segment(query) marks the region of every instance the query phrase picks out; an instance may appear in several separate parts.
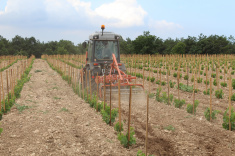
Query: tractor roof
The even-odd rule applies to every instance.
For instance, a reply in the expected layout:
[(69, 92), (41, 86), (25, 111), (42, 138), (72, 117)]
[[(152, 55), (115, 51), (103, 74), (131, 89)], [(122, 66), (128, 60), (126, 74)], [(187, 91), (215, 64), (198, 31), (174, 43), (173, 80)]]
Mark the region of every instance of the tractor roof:
[(91, 40), (116, 40), (120, 38), (120, 35), (118, 34), (116, 34), (112, 32), (103, 32), (103, 34), (102, 36), (102, 32), (95, 32), (95, 33), (90, 35), (89, 38)]

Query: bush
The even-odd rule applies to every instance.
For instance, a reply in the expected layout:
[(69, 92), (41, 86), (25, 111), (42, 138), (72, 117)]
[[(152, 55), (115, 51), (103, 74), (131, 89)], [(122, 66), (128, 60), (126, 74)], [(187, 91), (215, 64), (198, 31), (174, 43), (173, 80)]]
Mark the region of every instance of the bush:
[[(168, 97), (166, 93), (167, 92), (162, 92), (162, 97), (160, 94), (161, 89), (159, 88), (157, 88), (156, 96), (156, 100), (159, 102), (163, 102), (167, 104), (168, 102)], [(169, 97), (169, 102), (172, 102), (173, 100), (173, 94), (170, 94)]]
[(155, 78), (153, 77), (151, 77), (150, 81), (153, 82), (155, 81)]
[(210, 85), (209, 84), (209, 80), (205, 81), (207, 80), (204, 80), (204, 84)]
[(216, 76), (215, 72), (214, 74), (213, 72), (211, 75), (212, 78), (215, 78)]
[(182, 73), (180, 73), (179, 78), (182, 78)]
[(172, 80), (169, 81), (170, 87), (170, 88), (174, 88), (174, 85), (177, 83), (170, 81)]
[(202, 82), (202, 78), (197, 78), (197, 83), (201, 83)]
[(156, 95), (156, 99), (158, 102), (162, 102), (161, 98), (160, 93), (162, 89), (161, 88), (157, 88)]
[(221, 82), (221, 86), (223, 87), (227, 87), (227, 83), (225, 82)]
[[(105, 109), (106, 110), (102, 109), (101, 112), (102, 118), (108, 125), (110, 122), (110, 106), (107, 106), (106, 104)], [(115, 121), (115, 119), (118, 113), (118, 109), (112, 109), (111, 112), (111, 123), (114, 123)]]
[(231, 97), (231, 101), (235, 101), (235, 92)]
[(151, 80), (150, 79), (149, 75), (147, 78), (147, 81)]
[[(168, 104), (168, 97), (166, 92), (162, 92), (162, 96), (160, 97), (162, 102), (163, 102), (167, 104)], [(173, 99), (173, 94), (169, 94), (169, 103), (171, 103)]]
[(214, 79), (213, 84), (215, 86), (217, 86), (217, 81), (218, 80)]
[(200, 71), (200, 75), (204, 74), (203, 73), (203, 71)]
[(160, 84), (160, 80), (157, 80), (156, 83), (157, 84), (159, 85)]
[(185, 75), (184, 78), (184, 80), (188, 80), (189, 76), (187, 75)]
[[(203, 92), (204, 95), (210, 95), (210, 89), (207, 89), (207, 92), (205, 89)], [(212, 94), (213, 92), (214, 88), (213, 90), (212, 88)]]
[(162, 73), (161, 71), (162, 75), (166, 75), (166, 71), (162, 71)]
[(123, 130), (123, 123), (121, 123), (121, 130), (120, 127), (119, 122), (117, 122), (114, 127), (114, 130), (118, 132), (124, 131)]
[(165, 86), (166, 84), (165, 80), (164, 82), (163, 80), (161, 83), (162, 86)]
[(138, 68), (140, 69), (143, 69), (143, 66), (141, 65), (140, 64)]
[[(98, 111), (99, 113), (102, 109), (103, 111), (104, 102), (100, 102), (102, 103), (98, 103)], [(96, 109), (96, 106), (93, 107)]]
[[(193, 114), (193, 104), (188, 104), (187, 107), (187, 112)], [(199, 104), (199, 101), (197, 100), (195, 100), (194, 107), (194, 113), (196, 113), (196, 109)]]
[[(185, 85), (182, 83), (179, 84), (179, 89), (187, 92), (193, 92), (193, 86), (189, 86)], [(197, 89), (195, 89), (195, 93), (196, 93), (200, 90)], [(177, 87), (178, 89), (178, 86)]]
[(97, 97), (98, 96), (94, 95), (93, 94), (92, 99), (89, 103), (91, 108), (92, 107), (95, 107), (97, 102)]
[(139, 73), (136, 73), (136, 77), (141, 78), (143, 78), (143, 75)]
[[(222, 125), (224, 129), (229, 130), (229, 113), (228, 115), (229, 108), (227, 108), (223, 116), (223, 124)], [(230, 122), (231, 124), (231, 130), (235, 130), (235, 113), (233, 107), (231, 110)]]
[(235, 79), (232, 80), (232, 86), (234, 90), (235, 88)]
[[(118, 139), (125, 148), (127, 148), (128, 142), (128, 131), (125, 136), (123, 133), (119, 133), (118, 135)], [(136, 143), (136, 139), (134, 137), (135, 134), (134, 129), (132, 126), (130, 129), (130, 139), (129, 144), (130, 146)]]
[(174, 72), (173, 77), (177, 77), (177, 73), (175, 73)]
[[(210, 121), (210, 108), (207, 107), (204, 113), (205, 118), (209, 121)], [(211, 115), (212, 119), (216, 119), (216, 115), (221, 111), (215, 110), (211, 112), (213, 113)]]
[(194, 75), (191, 79), (191, 82), (194, 82)]
[(217, 90), (215, 91), (215, 95), (218, 99), (222, 99), (224, 94), (222, 89)]
[(174, 105), (176, 108), (180, 108), (185, 104), (185, 100), (184, 99), (180, 100), (179, 99), (175, 99), (174, 101)]
[(223, 76), (220, 76), (220, 79), (223, 79)]

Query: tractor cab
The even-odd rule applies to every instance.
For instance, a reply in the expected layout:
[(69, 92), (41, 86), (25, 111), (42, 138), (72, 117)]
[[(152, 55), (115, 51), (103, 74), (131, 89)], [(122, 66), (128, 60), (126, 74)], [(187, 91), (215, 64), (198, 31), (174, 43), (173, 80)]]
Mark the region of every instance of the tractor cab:
[(120, 56), (119, 43), (118, 39), (120, 38), (120, 35), (110, 32), (104, 32), (104, 25), (102, 25), (102, 32), (95, 32), (95, 33), (90, 35), (89, 37), (88, 48), (88, 62), (98, 62), (111, 61), (112, 63), (112, 54), (115, 54), (117, 61), (120, 62)]
[[(120, 63), (120, 54), (119, 41), (120, 35), (116, 34), (112, 32), (104, 32), (105, 27), (103, 24), (101, 27), (102, 31), (100, 32), (97, 31), (89, 36), (88, 47), (86, 62), (86, 69), (87, 67), (91, 71), (91, 75), (94, 76), (98, 74), (99, 75), (104, 75), (104, 70), (107, 76), (108, 73), (109, 65), (113, 62), (113, 58), (112, 55), (114, 54), (118, 63)], [(126, 70), (124, 64), (119, 64), (120, 66), (120, 70), (124, 71)]]

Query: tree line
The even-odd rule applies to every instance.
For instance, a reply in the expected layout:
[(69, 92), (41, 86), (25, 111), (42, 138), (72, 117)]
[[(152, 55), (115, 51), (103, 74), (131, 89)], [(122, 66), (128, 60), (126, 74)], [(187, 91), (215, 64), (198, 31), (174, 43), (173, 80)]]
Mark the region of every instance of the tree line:
[(125, 40), (122, 39), (120, 43), (122, 53), (129, 54), (133, 53), (140, 54), (235, 54), (235, 39), (234, 37), (230, 35), (229, 37), (216, 35), (204, 36), (206, 35), (201, 34), (197, 37), (189, 36), (186, 39), (182, 38), (178, 39), (178, 38), (174, 39), (170, 38), (164, 40), (161, 38), (154, 35), (151, 35), (149, 31), (144, 31), (143, 35), (138, 36), (135, 40), (130, 40), (132, 39), (128, 38)]
[(0, 35), (0, 55), (22, 55), (30, 57), (31, 55), (35, 55), (35, 57), (39, 58), (44, 54), (52, 55), (61, 54), (61, 55), (68, 54), (85, 54), (85, 48), (81, 45), (83, 44), (74, 45), (74, 43), (70, 41), (66, 40), (54, 41), (46, 42), (48, 43), (41, 42), (34, 37), (26, 38), (20, 37), (22, 36), (17, 35), (10, 41)]
[[(201, 34), (197, 37), (189, 36), (185, 39), (184, 38), (176, 39), (169, 38), (164, 40), (161, 38), (154, 35), (151, 35), (149, 31), (144, 31), (143, 35), (139, 35), (136, 39), (132, 40), (129, 38), (125, 39), (121, 38), (120, 41), (120, 52), (123, 54), (185, 54), (235, 54), (235, 38), (230, 35), (229, 37), (216, 35), (204, 36), (206, 35)], [(42, 54), (54, 55), (59, 54), (85, 54), (86, 48), (83, 47), (82, 42), (76, 45), (72, 42), (68, 40), (52, 41), (46, 42), (48, 43), (41, 42), (34, 37), (26, 38), (16, 35), (12, 40), (8, 40), (0, 35), (0, 55), (24, 55), (29, 57), (34, 54), (38, 58), (40, 58)]]

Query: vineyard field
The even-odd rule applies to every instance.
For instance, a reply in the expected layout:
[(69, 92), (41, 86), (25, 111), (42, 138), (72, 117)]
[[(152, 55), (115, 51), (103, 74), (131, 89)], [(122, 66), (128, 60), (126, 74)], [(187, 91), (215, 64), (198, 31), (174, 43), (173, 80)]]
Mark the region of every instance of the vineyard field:
[[(81, 88), (80, 71), (85, 62), (85, 55), (45, 55), (40, 59), (35, 59), (28, 76), (30, 79), (24, 84), (20, 97), (16, 99), (14, 104), (7, 113), (3, 113), (0, 127), (3, 131), (0, 136), (0, 155), (110, 155), (121, 156), (143, 154), (146, 148), (147, 98), (149, 98), (148, 119), (148, 134), (147, 149), (148, 155), (224, 155), (235, 155), (235, 131), (223, 128), (225, 111), (230, 108), (234, 108), (235, 102), (233, 98), (235, 91), (232, 83), (235, 82), (235, 56), (231, 55), (207, 56), (205, 55), (191, 56), (170, 55), (166, 56), (130, 55), (125, 55), (121, 56), (121, 62), (126, 65), (126, 73), (138, 77), (130, 83), (144, 84), (144, 89), (141, 96), (132, 94), (131, 112), (129, 117), (129, 100), (121, 97), (121, 107), (119, 106), (117, 94), (112, 96), (111, 107), (114, 117), (116, 112), (116, 117), (110, 127), (108, 117), (104, 117), (105, 112), (103, 105), (102, 97), (96, 102), (96, 91), (90, 91), (89, 88)], [(123, 125), (123, 134), (128, 133), (128, 121), (130, 116), (130, 124), (133, 129), (134, 135), (130, 137), (135, 139), (129, 149), (125, 147), (120, 140), (120, 133), (114, 130), (115, 125), (119, 123), (119, 115), (121, 115), (121, 121)], [(216, 118), (207, 120), (205, 114), (207, 107), (217, 111)], [(20, 59), (9, 67), (7, 70), (16, 69), (26, 60)], [(7, 97), (7, 92), (6, 79), (3, 79), (3, 84), (4, 96)], [(202, 93), (211, 87), (212, 91), (211, 96)], [(195, 113), (189, 113), (190, 109), (189, 103), (194, 109)], [(1, 76), (6, 77), (6, 70), (3, 71)], [(222, 90), (222, 98), (219, 98), (219, 90)], [(182, 100), (182, 106), (178, 106), (179, 102), (176, 100)], [(15, 73), (16, 80), (21, 77)], [(232, 129), (235, 121), (231, 119)], [(109, 98), (107, 98), (107, 107), (110, 103)], [(221, 83), (226, 83), (227, 86), (222, 86)], [(195, 99), (199, 102), (198, 107), (196, 101), (194, 104)], [(14, 77), (10, 82), (14, 83)]]

